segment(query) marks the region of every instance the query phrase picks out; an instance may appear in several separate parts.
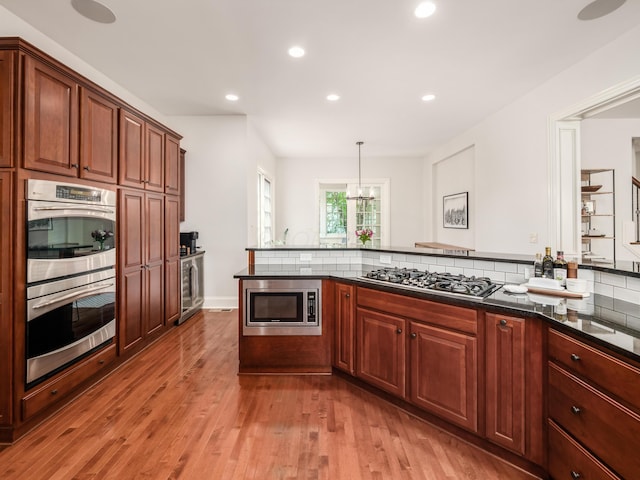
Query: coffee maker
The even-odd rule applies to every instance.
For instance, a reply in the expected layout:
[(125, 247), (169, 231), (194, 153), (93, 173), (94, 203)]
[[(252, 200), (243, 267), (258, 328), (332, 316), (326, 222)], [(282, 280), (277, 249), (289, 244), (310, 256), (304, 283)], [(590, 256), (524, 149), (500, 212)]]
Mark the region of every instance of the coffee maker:
[(196, 253), (196, 241), (198, 238), (198, 231), (192, 232), (180, 232), (180, 251), (182, 256)]

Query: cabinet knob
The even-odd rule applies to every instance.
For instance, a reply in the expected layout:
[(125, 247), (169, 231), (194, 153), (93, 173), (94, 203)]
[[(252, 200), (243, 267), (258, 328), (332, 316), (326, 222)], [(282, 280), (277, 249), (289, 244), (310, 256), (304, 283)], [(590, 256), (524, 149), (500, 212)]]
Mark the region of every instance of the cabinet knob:
[(397, 328), (396, 332), (397, 334), (401, 334), (402, 333), (402, 329), (401, 328)]
[(59, 392), (57, 391), (59, 390), (55, 389), (50, 392), (52, 396), (53, 395), (55, 395)]
[(410, 337), (413, 339), (417, 338), (417, 334), (414, 332), (415, 333), (411, 333)]
[(346, 298), (350, 298), (350, 294), (348, 293), (346, 293), (345, 296)]
[(572, 361), (576, 362), (580, 360), (582, 358), (576, 354), (571, 354), (570, 357)]
[(575, 405), (571, 407), (571, 410), (573, 414), (577, 415), (581, 413), (581, 409)]
[(74, 163), (70, 165), (72, 168), (77, 168), (75, 169), (79, 168), (79, 165), (75, 163)]
[(85, 166), (82, 168), (86, 171), (90, 171), (90, 167), (89, 166)]
[(500, 325), (502, 326), (506, 326), (507, 325), (507, 321), (505, 319), (501, 319), (500, 321)]
[(105, 360), (103, 359), (101, 359), (97, 362), (101, 365), (103, 365), (105, 362)]
[(581, 477), (580, 473), (577, 472), (572, 470), (571, 472), (571, 476), (573, 479), (577, 479), (581, 478)]

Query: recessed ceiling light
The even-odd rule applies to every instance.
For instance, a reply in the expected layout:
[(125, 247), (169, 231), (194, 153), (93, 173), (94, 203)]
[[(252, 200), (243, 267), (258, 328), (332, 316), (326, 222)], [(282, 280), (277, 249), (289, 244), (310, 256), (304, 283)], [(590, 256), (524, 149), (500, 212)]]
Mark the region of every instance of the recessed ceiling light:
[(626, 0), (595, 0), (584, 7), (578, 14), (577, 18), (581, 20), (593, 20), (602, 17), (611, 13), (623, 5)]
[(106, 6), (94, 0), (71, 0), (72, 7), (79, 13), (85, 17), (96, 22), (108, 24), (115, 22), (116, 18), (115, 14)]
[(293, 46), (288, 50), (288, 54), (292, 57), (297, 58), (303, 57), (305, 55), (305, 51), (302, 47), (298, 46)]
[(430, 16), (435, 12), (436, 8), (435, 2), (430, 1), (426, 1), (419, 4), (414, 11), (414, 15), (418, 18), (426, 18)]
[(421, 97), (422, 101), (427, 102), (431, 101), (435, 99), (435, 95), (433, 94), (427, 94)]
[(224, 97), (229, 101), (230, 101), (234, 102), (239, 100), (239, 96), (235, 94), (228, 94)]
[(330, 94), (325, 98), (329, 101), (334, 102), (340, 99), (340, 96), (336, 94)]

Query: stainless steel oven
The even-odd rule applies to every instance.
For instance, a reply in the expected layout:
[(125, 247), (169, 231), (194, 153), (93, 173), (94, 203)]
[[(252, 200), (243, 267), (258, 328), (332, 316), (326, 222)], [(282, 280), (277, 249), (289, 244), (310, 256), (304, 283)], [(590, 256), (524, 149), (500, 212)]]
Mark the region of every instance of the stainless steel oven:
[(255, 335), (322, 335), (322, 319), (321, 304), (322, 284), (321, 280), (311, 279), (297, 279), (293, 280), (277, 279), (263, 279), (259, 280), (243, 280), (243, 301), (245, 316), (243, 327), (243, 334), (248, 336)]
[(87, 274), (70, 277), (55, 281), (36, 284), (27, 288), (26, 354), (27, 360), (26, 382), (29, 387), (53, 374), (85, 355), (112, 342), (116, 331), (115, 310), (116, 287), (115, 268), (107, 269)]
[(116, 195), (115, 191), (61, 182), (29, 179), (26, 183), (27, 192), (27, 283), (33, 283), (87, 272), (115, 265), (116, 256), (115, 241), (116, 206)]

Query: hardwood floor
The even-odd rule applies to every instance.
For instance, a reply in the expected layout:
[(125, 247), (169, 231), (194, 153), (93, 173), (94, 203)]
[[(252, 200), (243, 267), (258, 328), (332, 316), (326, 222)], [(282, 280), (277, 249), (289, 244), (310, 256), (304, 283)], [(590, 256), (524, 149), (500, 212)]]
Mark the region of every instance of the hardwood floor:
[(10, 447), (0, 451), (0, 479), (44, 479), (262, 479), (430, 479), (533, 479), (530, 475), (408, 414), (337, 376), (237, 376), (237, 311), (201, 313), (172, 331)]

